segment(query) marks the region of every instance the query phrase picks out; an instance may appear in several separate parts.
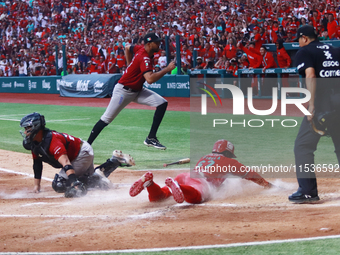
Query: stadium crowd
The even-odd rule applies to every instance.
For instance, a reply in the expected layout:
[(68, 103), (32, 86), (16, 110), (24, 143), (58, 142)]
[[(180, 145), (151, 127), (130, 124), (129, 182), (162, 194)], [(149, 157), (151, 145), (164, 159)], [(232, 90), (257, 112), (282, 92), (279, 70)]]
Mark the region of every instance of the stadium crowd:
[[(282, 46), (282, 42), (291, 42), (295, 39), (297, 30), (302, 24), (311, 24), (318, 30), (320, 40), (332, 40), (340, 38), (340, 29), (339, 0), (267, 0), (126, 0), (7, 0), (0, 3), (0, 37), (2, 41), (0, 48), (0, 76), (39, 76), (63, 74), (63, 58), (62, 45), (66, 46), (67, 73), (83, 74), (94, 73), (115, 73), (124, 72), (126, 65), (124, 50), (125, 44), (143, 44), (143, 35), (149, 32), (156, 32), (163, 37), (169, 36), (170, 54), (172, 60), (176, 55), (176, 35), (180, 35), (182, 71), (184, 73), (190, 68), (212, 68), (225, 69), (233, 73), (239, 68), (256, 68), (287, 67), (291, 62)], [(167, 65), (164, 42), (161, 50), (154, 58), (155, 68), (159, 70)], [(274, 60), (272, 54), (260, 46), (265, 43), (275, 43), (278, 50)], [(198, 52), (197, 65), (193, 66), (193, 50)], [(56, 55), (56, 45), (58, 50)]]

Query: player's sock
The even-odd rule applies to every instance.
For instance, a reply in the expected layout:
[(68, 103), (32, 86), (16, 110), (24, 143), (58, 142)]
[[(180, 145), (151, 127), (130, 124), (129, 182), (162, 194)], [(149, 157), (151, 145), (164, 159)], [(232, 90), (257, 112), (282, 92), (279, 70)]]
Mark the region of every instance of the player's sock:
[(90, 135), (87, 141), (90, 145), (91, 145), (96, 138), (100, 133), (108, 124), (109, 123), (106, 123), (100, 119), (95, 125), (92, 130)]
[(148, 136), (148, 138), (156, 138), (156, 134), (161, 123), (167, 108), (168, 102), (164, 102), (163, 104), (159, 105), (156, 109), (154, 116), (153, 121), (150, 132)]
[(157, 184), (153, 182), (150, 186), (147, 187), (147, 190), (149, 194), (149, 201), (151, 202), (155, 202), (163, 200), (171, 196), (171, 193), (168, 187), (166, 186), (162, 188)]
[(182, 185), (181, 183), (180, 187), (182, 191), (186, 202), (194, 204), (197, 204), (202, 202), (202, 198), (201, 194), (198, 190), (191, 186), (187, 185)]

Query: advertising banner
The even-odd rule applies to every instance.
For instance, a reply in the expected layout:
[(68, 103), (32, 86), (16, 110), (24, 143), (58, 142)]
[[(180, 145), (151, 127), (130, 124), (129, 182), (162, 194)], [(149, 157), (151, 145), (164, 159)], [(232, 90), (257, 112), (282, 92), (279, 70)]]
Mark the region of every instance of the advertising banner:
[(29, 77), (2, 77), (0, 80), (0, 92), (5, 93), (40, 93), (59, 94), (59, 89), (56, 81), (58, 76), (31, 77)]
[(60, 95), (66, 97), (95, 97), (102, 98), (111, 95), (114, 85), (117, 83), (121, 76), (121, 74), (90, 74), (82, 75), (70, 74), (72, 75), (63, 76), (62, 79), (56, 81), (60, 88)]

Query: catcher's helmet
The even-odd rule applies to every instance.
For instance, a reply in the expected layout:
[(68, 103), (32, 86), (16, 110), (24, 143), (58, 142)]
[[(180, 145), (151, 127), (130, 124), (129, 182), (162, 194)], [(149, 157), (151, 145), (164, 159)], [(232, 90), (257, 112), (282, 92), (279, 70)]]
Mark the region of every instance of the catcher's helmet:
[(23, 137), (25, 142), (27, 143), (31, 143), (36, 135), (39, 131), (45, 128), (45, 120), (44, 116), (36, 112), (29, 114), (22, 118), (20, 122), (20, 126), (24, 129), (20, 130), (20, 132)]
[(224, 139), (223, 139), (215, 142), (212, 152), (215, 153), (223, 154), (225, 152), (229, 153), (231, 159), (232, 158), (236, 158), (236, 156), (234, 154), (234, 145), (230, 142)]

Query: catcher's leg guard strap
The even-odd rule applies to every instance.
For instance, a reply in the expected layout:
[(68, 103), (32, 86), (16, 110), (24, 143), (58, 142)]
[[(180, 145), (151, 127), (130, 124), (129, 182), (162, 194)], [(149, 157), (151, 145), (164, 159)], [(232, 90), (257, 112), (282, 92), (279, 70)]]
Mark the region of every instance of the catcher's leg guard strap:
[(104, 173), (105, 177), (108, 177), (115, 169), (121, 165), (119, 161), (115, 159), (112, 160), (112, 162), (109, 158), (107, 161), (96, 168), (96, 169), (94, 170), (99, 169)]

